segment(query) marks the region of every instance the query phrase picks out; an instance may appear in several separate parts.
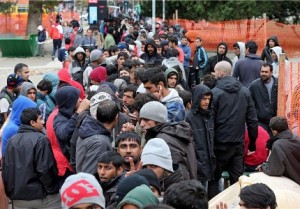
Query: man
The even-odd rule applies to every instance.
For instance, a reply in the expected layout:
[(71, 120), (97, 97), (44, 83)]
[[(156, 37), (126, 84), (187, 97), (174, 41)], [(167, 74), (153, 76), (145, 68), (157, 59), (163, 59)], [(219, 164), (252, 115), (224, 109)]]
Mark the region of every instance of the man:
[(273, 76), (272, 74), (273, 70), (273, 66), (271, 64), (265, 63), (264, 63), (261, 68), (260, 74), (260, 78), (252, 82), (249, 87), (254, 104), (256, 109), (258, 121), (260, 126), (262, 126), (272, 137), (271, 132), (271, 131), (269, 127), (269, 123), (271, 118), (277, 115), (277, 110), (278, 88), (278, 79)]
[(148, 185), (143, 185), (145, 184), (138, 186), (130, 191), (126, 195), (123, 199), (118, 205), (116, 209), (140, 209), (148, 205), (157, 205), (159, 204), (159, 200), (158, 199), (151, 190)]
[[(270, 48), (270, 51), (273, 62), (271, 63), (273, 67), (273, 76), (276, 78), (278, 78), (279, 74), (279, 62), (280, 54), (284, 53), (283, 49), (281, 47), (277, 46)], [(288, 77), (289, 77), (290, 71), (289, 61), (288, 61), (286, 57), (285, 58), (285, 64), (284, 75)], [(289, 86), (289, 82), (286, 82), (286, 85)]]
[(178, 46), (178, 40), (176, 36), (170, 36), (168, 39), (168, 43), (170, 48), (176, 49), (179, 53), (178, 59), (180, 63), (183, 63), (184, 61), (184, 54), (183, 50), (179, 47)]
[(37, 108), (27, 108), (22, 112), (21, 119), (21, 126), (17, 134), (10, 138), (7, 144), (7, 152), (4, 158), (3, 173), (3, 177), (6, 194), (13, 202), (14, 207), (22, 209), (23, 208), (38, 208), (59, 209), (60, 207), (59, 187), (57, 181), (57, 170), (55, 160), (47, 138), (45, 134), (43, 134), (44, 122), (42, 118), (41, 113)]
[(166, 78), (163, 72), (158, 68), (153, 68), (145, 71), (144, 76), (143, 74), (142, 80), (144, 87), (147, 91), (148, 92), (156, 96), (161, 102), (161, 103), (165, 105), (168, 111), (168, 121), (171, 122), (176, 122), (183, 121), (185, 118), (185, 112), (182, 99), (179, 97), (178, 92), (174, 89), (170, 89), (168, 88)]
[(142, 151), (141, 142), (141, 138), (137, 133), (133, 132), (122, 132), (121, 134), (117, 136), (115, 143), (115, 148), (116, 146), (117, 151), (121, 156), (123, 160), (123, 167), (125, 171), (130, 171), (130, 163), (133, 162), (135, 168), (138, 168), (140, 164), (140, 158)]
[(58, 17), (56, 17), (55, 23), (51, 26), (50, 35), (50, 36), (53, 40), (53, 48), (51, 56), (52, 56), (52, 60), (54, 60), (56, 52), (57, 49), (57, 51), (61, 48), (63, 36), (63, 29), (61, 25), (60, 24), (60, 18)]
[(216, 64), (221, 61), (226, 61), (232, 64), (231, 60), (226, 56), (228, 49), (227, 43), (223, 42), (222, 42), (218, 44), (217, 51), (217, 55), (213, 56), (209, 58), (208, 59), (207, 63), (205, 67), (205, 74), (212, 74), (214, 73), (214, 69)]
[(92, 116), (87, 115), (82, 122), (79, 131), (79, 137), (77, 141), (76, 150), (76, 172), (83, 172), (92, 174), (96, 174), (96, 167), (98, 158), (101, 153), (112, 150), (110, 138), (111, 133), (113, 129), (117, 123), (119, 111), (117, 104), (113, 101), (108, 100), (101, 101), (97, 107), (96, 119)]
[(208, 209), (208, 199), (207, 194), (205, 190), (199, 181), (195, 180), (190, 180), (186, 181), (182, 181), (174, 184), (165, 192), (164, 197), (163, 203), (173, 207), (175, 209)]
[(36, 102), (37, 98), (37, 90), (35, 86), (31, 83), (29, 82), (23, 82), (21, 86), (20, 96), (21, 95), (22, 95), (29, 98), (30, 99), (34, 102)]
[(122, 99), (123, 103), (123, 112), (129, 113), (133, 113), (134, 110), (133, 107), (134, 100), (136, 96), (137, 86), (132, 84), (128, 85), (127, 85), (124, 90)]
[(196, 160), (194, 144), (191, 129), (188, 123), (183, 121), (176, 123), (167, 123), (167, 110), (165, 106), (159, 102), (153, 101), (145, 104), (140, 111), (140, 126), (144, 132), (146, 132), (145, 138), (147, 141), (153, 138), (162, 138), (167, 143), (170, 148), (172, 159), (174, 164), (179, 164), (182, 170), (184, 179), (195, 179), (197, 171), (195, 166), (196, 164)]
[[(272, 64), (274, 61), (271, 55), (271, 53), (270, 49), (277, 46), (280, 46), (278, 39), (278, 37), (273, 35), (271, 36), (270, 36), (268, 40), (267, 39), (266, 44), (264, 48), (260, 58), (264, 61), (270, 64)], [(284, 54), (284, 51), (283, 52)]]
[(90, 29), (87, 29), (86, 34), (86, 36), (81, 40), (80, 45), (83, 49), (91, 48), (92, 49), (96, 49), (97, 47), (96, 39), (93, 36), (93, 34), (92, 29), (88, 28)]
[(266, 174), (272, 176), (285, 176), (296, 182), (298, 184), (300, 184), (300, 170), (299, 166), (300, 160), (300, 155), (299, 151), (300, 147), (300, 140), (298, 136), (292, 134), (291, 130), (289, 130), (288, 125), (287, 119), (285, 117), (277, 116), (270, 119), (270, 126), (272, 133), (274, 137), (270, 139), (267, 143), (267, 148), (272, 151), (268, 158), (268, 162), (264, 163), (260, 166), (258, 168), (259, 171), (263, 171)]
[(29, 79), (30, 73), (29, 69), (27, 65), (23, 63), (19, 63), (15, 66), (14, 71), (14, 73), (22, 78), (23, 81), (27, 81), (32, 83)]
[(244, 170), (243, 158), (244, 154), (244, 142), (245, 124), (247, 124), (250, 142), (249, 147), (249, 154), (255, 150), (255, 143), (257, 136), (257, 131), (258, 123), (255, 109), (250, 92), (247, 88), (243, 87), (240, 82), (231, 76), (232, 68), (230, 63), (226, 61), (222, 61), (217, 63), (214, 70), (215, 71), (215, 75), (218, 80), (215, 88), (212, 89), (213, 103), (213, 109), (215, 117), (215, 123), (214, 127), (215, 133), (214, 139), (215, 147), (215, 153), (217, 160), (217, 167), (215, 173), (215, 180), (209, 183), (214, 185), (215, 188), (209, 196), (212, 197), (218, 193), (218, 182), (223, 171), (227, 170), (230, 176), (230, 183), (232, 184), (238, 181), (238, 178), (243, 174)]
[(256, 184), (249, 185), (241, 189), (239, 196), (240, 196), (240, 201), (239, 203), (240, 207), (251, 208), (263, 208), (276, 209), (277, 207), (276, 197), (274, 193), (266, 184), (260, 183), (254, 183)]
[(154, 40), (150, 39), (148, 39), (145, 46), (145, 52), (139, 57), (145, 61), (145, 65), (161, 65), (163, 59), (162, 56), (157, 53), (157, 49)]
[(104, 60), (104, 58), (102, 54), (102, 51), (98, 49), (95, 49), (91, 52), (90, 57), (90, 64), (84, 69), (83, 76), (83, 84), (86, 90), (90, 89), (88, 88), (90, 84), (89, 77), (92, 71), (100, 65)]
[(12, 109), (10, 116), (10, 118), (6, 126), (4, 127), (2, 135), (2, 156), (4, 156), (6, 152), (6, 145), (9, 139), (13, 136), (18, 133), (19, 128), (21, 124), (21, 122), (20, 118), (22, 113), (24, 109), (36, 107), (36, 103), (35, 103), (31, 100), (28, 98), (21, 95), (13, 102)]
[(86, 59), (86, 55), (85, 50), (81, 47), (77, 47), (74, 53), (74, 58), (71, 62), (69, 66), (69, 72), (73, 80), (79, 82), (83, 87), (83, 74), (88, 64), (87, 65)]
[(164, 140), (160, 138), (154, 138), (149, 140), (145, 146), (142, 153), (141, 158), (142, 163), (144, 167), (151, 170), (155, 173), (157, 177), (160, 182), (161, 191), (164, 192), (173, 184), (183, 180), (183, 174), (180, 165), (177, 164), (173, 164), (170, 148)]
[(183, 64), (185, 72), (187, 78), (187, 82), (188, 82), (190, 73), (189, 70), (191, 55), (191, 49), (188, 45), (188, 38), (186, 36), (182, 36), (181, 39), (181, 44), (178, 46), (183, 50), (184, 56), (184, 60)]
[(246, 50), (246, 55), (244, 59), (241, 59), (236, 62), (235, 67), (233, 70), (233, 77), (238, 78), (240, 82), (241, 82), (243, 86), (248, 88), (251, 83), (252, 82), (260, 77), (260, 71), (261, 67), (264, 62), (262, 61), (258, 55), (256, 55), (258, 49), (258, 45), (253, 41), (249, 41), (245, 44)]
[(106, 37), (105, 35), (104, 45), (104, 49), (109, 50), (111, 46), (117, 45), (116, 44), (114, 37), (113, 38), (114, 29), (113, 27), (109, 27), (107, 33)]
[(122, 175), (123, 171), (122, 161), (122, 157), (115, 151), (106, 151), (100, 155), (98, 159), (97, 170), (97, 176), (100, 182), (101, 188), (102, 186), (104, 197), (105, 195), (106, 206), (110, 205), (114, 202), (113, 201), (118, 183), (124, 178), (124, 175)]
[(68, 148), (71, 138), (76, 126), (76, 121), (79, 114), (89, 108), (90, 101), (86, 99), (81, 101), (79, 98), (80, 91), (74, 87), (70, 86), (64, 86), (58, 90), (55, 96), (56, 101), (58, 108), (50, 114), (46, 126), (48, 136), (53, 150), (55, 150), (54, 153), (57, 163), (59, 171), (59, 180), (61, 184), (62, 184), (66, 177), (70, 174), (72, 170), (68, 162), (70, 157)]
[(17, 98), (17, 95), (20, 91), (20, 87), (23, 81), (21, 77), (15, 74), (10, 74), (7, 78), (7, 85), (1, 90), (0, 97), (0, 128), (2, 127), (8, 117), (8, 116), (11, 111), (14, 100)]
[(190, 125), (192, 129), (194, 137), (196, 154), (197, 164), (197, 178), (207, 190), (208, 181), (212, 180), (214, 176), (215, 163), (214, 144), (214, 119), (211, 106), (212, 104), (212, 92), (207, 86), (203, 85), (198, 85), (193, 89), (192, 98), (192, 109), (188, 111), (186, 116), (186, 120)]
[(233, 51), (236, 56), (233, 58), (232, 63), (232, 64), (234, 70), (235, 64), (236, 62), (241, 59), (245, 58), (245, 43), (241, 42), (235, 42), (233, 45)]
[(61, 205), (62, 209), (100, 209), (105, 209), (105, 200), (102, 188), (101, 187), (94, 176), (90, 174), (84, 173), (79, 173), (71, 176), (67, 178), (62, 186), (60, 191), (61, 201)]
[(164, 73), (165, 76), (167, 80), (167, 84), (168, 88), (175, 88), (177, 86), (179, 78), (178, 72), (173, 68), (168, 68)]
[(202, 40), (200, 37), (196, 37), (195, 40), (196, 49), (194, 53), (193, 67), (190, 78), (189, 83), (191, 87), (196, 85), (200, 84), (200, 78), (202, 78), (205, 73), (206, 67), (208, 60), (207, 54), (205, 49), (206, 48), (202, 47)]

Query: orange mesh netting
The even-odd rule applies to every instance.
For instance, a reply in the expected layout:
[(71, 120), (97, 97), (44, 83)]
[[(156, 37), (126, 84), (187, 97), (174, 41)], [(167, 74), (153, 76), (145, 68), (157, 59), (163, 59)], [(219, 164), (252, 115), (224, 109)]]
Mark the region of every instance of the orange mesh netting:
[[(26, 32), (27, 22), (28, 13), (15, 13), (1, 14), (0, 12), (0, 33), (8, 34), (10, 33), (19, 36), (25, 36)], [(56, 17), (57, 13), (53, 13), (47, 14), (43, 13), (45, 14), (42, 14), (42, 24), (44, 28), (48, 31), (49, 31), (51, 27), (51, 24), (50, 19), (55, 20), (55, 15)], [(78, 20), (79, 20), (79, 15), (78, 13), (70, 12), (66, 12), (62, 13), (63, 20), (71, 21), (73, 16)]]

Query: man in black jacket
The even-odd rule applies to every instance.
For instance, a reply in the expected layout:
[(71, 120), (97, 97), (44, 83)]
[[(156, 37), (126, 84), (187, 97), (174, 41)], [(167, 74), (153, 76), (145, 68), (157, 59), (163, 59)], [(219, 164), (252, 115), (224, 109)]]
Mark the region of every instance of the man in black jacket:
[(208, 59), (205, 69), (205, 74), (213, 74), (214, 72), (214, 68), (217, 63), (221, 61), (226, 61), (232, 64), (231, 60), (226, 56), (228, 49), (227, 43), (223, 42), (222, 42), (218, 44), (217, 53), (218, 54), (209, 58)]
[(59, 193), (59, 187), (57, 179), (57, 169), (55, 160), (47, 137), (42, 133), (44, 121), (43, 121), (41, 113), (37, 108), (27, 108), (22, 112), (21, 119), (22, 124), (17, 135), (15, 135), (8, 141), (6, 154), (4, 158), (3, 177), (6, 195), (12, 200), (15, 207), (20, 208), (45, 208), (57, 209), (61, 208)]
[[(248, 155), (256, 149), (255, 143), (258, 133), (258, 122), (254, 105), (249, 89), (245, 88), (236, 78), (231, 77), (232, 68), (230, 62), (222, 61), (215, 65), (215, 75), (218, 80), (215, 88), (212, 89), (213, 99), (213, 109), (215, 117), (215, 134), (214, 138), (215, 148), (215, 152), (217, 160), (217, 164), (214, 183), (220, 179), (223, 171), (227, 170), (230, 176), (230, 183), (232, 184), (238, 181), (238, 178), (243, 174), (244, 168), (243, 160), (244, 158), (244, 144), (245, 124), (247, 125), (250, 142)], [(212, 191), (211, 197), (215, 195), (220, 191), (216, 190)], [(218, 184), (216, 183), (216, 189)]]
[(211, 106), (212, 102), (212, 94), (211, 89), (204, 85), (198, 85), (193, 89), (192, 98), (192, 108), (187, 112), (186, 116), (186, 120), (190, 125), (192, 129), (195, 143), (195, 148), (197, 163), (197, 178), (207, 190), (208, 181), (211, 181), (213, 178), (215, 166), (216, 161), (214, 151), (214, 118), (212, 112)]
[(260, 125), (267, 131), (271, 137), (271, 130), (269, 127), (269, 123), (271, 118), (276, 116), (277, 112), (278, 85), (278, 79), (273, 76), (272, 74), (273, 70), (273, 66), (271, 64), (265, 63), (261, 68), (260, 74), (260, 78), (252, 82), (249, 87), (254, 104), (257, 111), (257, 116), (259, 124)]
[(155, 43), (154, 40), (150, 39), (148, 40), (147, 41), (145, 47), (145, 52), (139, 57), (144, 60), (146, 65), (161, 65), (163, 58), (157, 52), (157, 48)]

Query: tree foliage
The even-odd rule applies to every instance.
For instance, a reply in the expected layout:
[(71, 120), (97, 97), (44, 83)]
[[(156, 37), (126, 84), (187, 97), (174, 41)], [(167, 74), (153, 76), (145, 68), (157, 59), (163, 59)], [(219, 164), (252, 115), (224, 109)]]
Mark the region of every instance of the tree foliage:
[[(204, 20), (216, 21), (229, 20), (248, 19), (253, 17), (260, 18), (265, 12), (269, 19), (284, 23), (300, 23), (300, 4), (296, 1), (280, 1), (258, 0), (253, 0), (241, 1), (231, 0), (223, 1), (219, 0), (211, 1), (206, 0), (200, 1), (180, 0), (165, 0), (165, 17), (172, 20), (173, 14), (177, 8), (178, 12), (178, 16), (179, 18), (195, 20), (196, 21), (206, 19)], [(146, 16), (151, 17), (152, 13), (152, 0), (143, 1), (145, 0), (141, 1), (142, 11), (142, 16)], [(156, 17), (162, 17), (162, 1), (156, 1)]]

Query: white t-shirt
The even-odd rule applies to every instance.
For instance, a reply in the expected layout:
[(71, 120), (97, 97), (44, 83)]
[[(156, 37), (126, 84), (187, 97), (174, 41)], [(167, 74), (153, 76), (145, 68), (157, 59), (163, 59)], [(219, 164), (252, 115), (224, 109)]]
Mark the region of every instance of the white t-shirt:
[(9, 103), (7, 99), (6, 98), (2, 98), (0, 101), (0, 113), (7, 113), (9, 109)]

